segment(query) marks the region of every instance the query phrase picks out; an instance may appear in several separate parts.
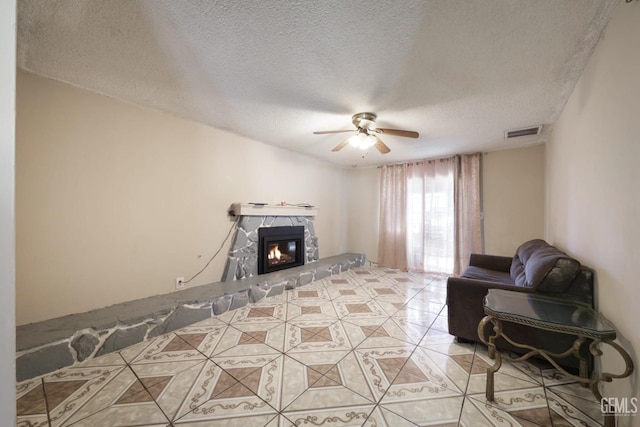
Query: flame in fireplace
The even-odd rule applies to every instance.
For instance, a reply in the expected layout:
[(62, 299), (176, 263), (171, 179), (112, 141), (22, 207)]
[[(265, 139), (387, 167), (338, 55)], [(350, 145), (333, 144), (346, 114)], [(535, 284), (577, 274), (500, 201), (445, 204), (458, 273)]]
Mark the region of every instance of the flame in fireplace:
[(276, 245), (269, 251), (268, 258), (270, 260), (280, 260), (282, 255), (278, 245)]

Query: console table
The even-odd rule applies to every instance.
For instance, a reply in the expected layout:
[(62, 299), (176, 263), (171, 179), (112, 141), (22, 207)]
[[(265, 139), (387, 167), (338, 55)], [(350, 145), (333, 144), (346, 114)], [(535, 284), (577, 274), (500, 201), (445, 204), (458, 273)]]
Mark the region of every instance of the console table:
[[(484, 301), (485, 316), (478, 325), (478, 333), (480, 340), (488, 346), (489, 357), (495, 360), (495, 364), (487, 369), (486, 398), (490, 401), (494, 401), (494, 373), (500, 369), (503, 357), (514, 362), (520, 362), (536, 355), (542, 356), (563, 374), (590, 387), (598, 402), (602, 402), (602, 396), (599, 390), (599, 382), (610, 382), (615, 378), (625, 378), (633, 372), (633, 363), (629, 355), (621, 346), (614, 342), (616, 335), (616, 328), (601, 315), (586, 304), (529, 293), (493, 289), (488, 291)], [(504, 333), (502, 322), (510, 322), (529, 326), (534, 328), (574, 335), (576, 338), (572, 346), (563, 353), (553, 353), (527, 345), (515, 342)], [(601, 343), (609, 344), (621, 355), (625, 362), (625, 371), (620, 374), (601, 373), (597, 378), (588, 378), (588, 362), (580, 353), (580, 348), (590, 339), (589, 352), (595, 357), (602, 356), (602, 351), (598, 348)], [(529, 351), (518, 358), (510, 358), (502, 355), (496, 348), (495, 341), (501, 337), (512, 345)], [(572, 354), (580, 361), (579, 375), (573, 375), (558, 365), (554, 358), (565, 357)], [(605, 427), (615, 426), (615, 413), (608, 411), (605, 415)], [(494, 334), (486, 338), (484, 332), (486, 323), (492, 323)]]

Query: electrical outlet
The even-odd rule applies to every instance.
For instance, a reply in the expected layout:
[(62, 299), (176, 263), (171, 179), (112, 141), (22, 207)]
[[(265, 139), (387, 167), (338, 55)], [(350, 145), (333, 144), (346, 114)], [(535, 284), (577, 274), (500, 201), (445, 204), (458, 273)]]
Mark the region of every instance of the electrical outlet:
[(183, 289), (185, 286), (185, 282), (184, 277), (177, 277), (176, 279), (175, 286), (177, 290), (179, 289)]

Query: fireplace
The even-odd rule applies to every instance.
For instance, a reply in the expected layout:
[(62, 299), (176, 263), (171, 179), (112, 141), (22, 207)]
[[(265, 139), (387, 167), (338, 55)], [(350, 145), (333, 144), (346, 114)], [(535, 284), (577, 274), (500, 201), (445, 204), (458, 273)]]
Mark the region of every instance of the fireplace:
[(304, 231), (305, 226), (285, 226), (283, 227), (263, 227), (258, 229), (258, 274), (263, 274), (302, 265), (304, 264), (304, 257), (305, 251), (304, 244), (305, 240)]

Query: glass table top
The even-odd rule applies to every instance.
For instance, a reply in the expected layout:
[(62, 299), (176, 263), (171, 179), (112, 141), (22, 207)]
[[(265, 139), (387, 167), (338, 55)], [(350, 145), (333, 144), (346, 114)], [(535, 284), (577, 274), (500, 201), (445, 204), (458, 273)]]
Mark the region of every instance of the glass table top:
[(584, 330), (600, 335), (608, 335), (616, 333), (615, 327), (600, 314), (585, 304), (564, 299), (554, 298), (535, 294), (495, 289), (490, 289), (485, 299), (485, 310), (497, 314), (499, 319), (501, 314), (511, 318), (519, 318), (523, 320), (528, 320), (540, 323), (545, 323), (578, 330)]

